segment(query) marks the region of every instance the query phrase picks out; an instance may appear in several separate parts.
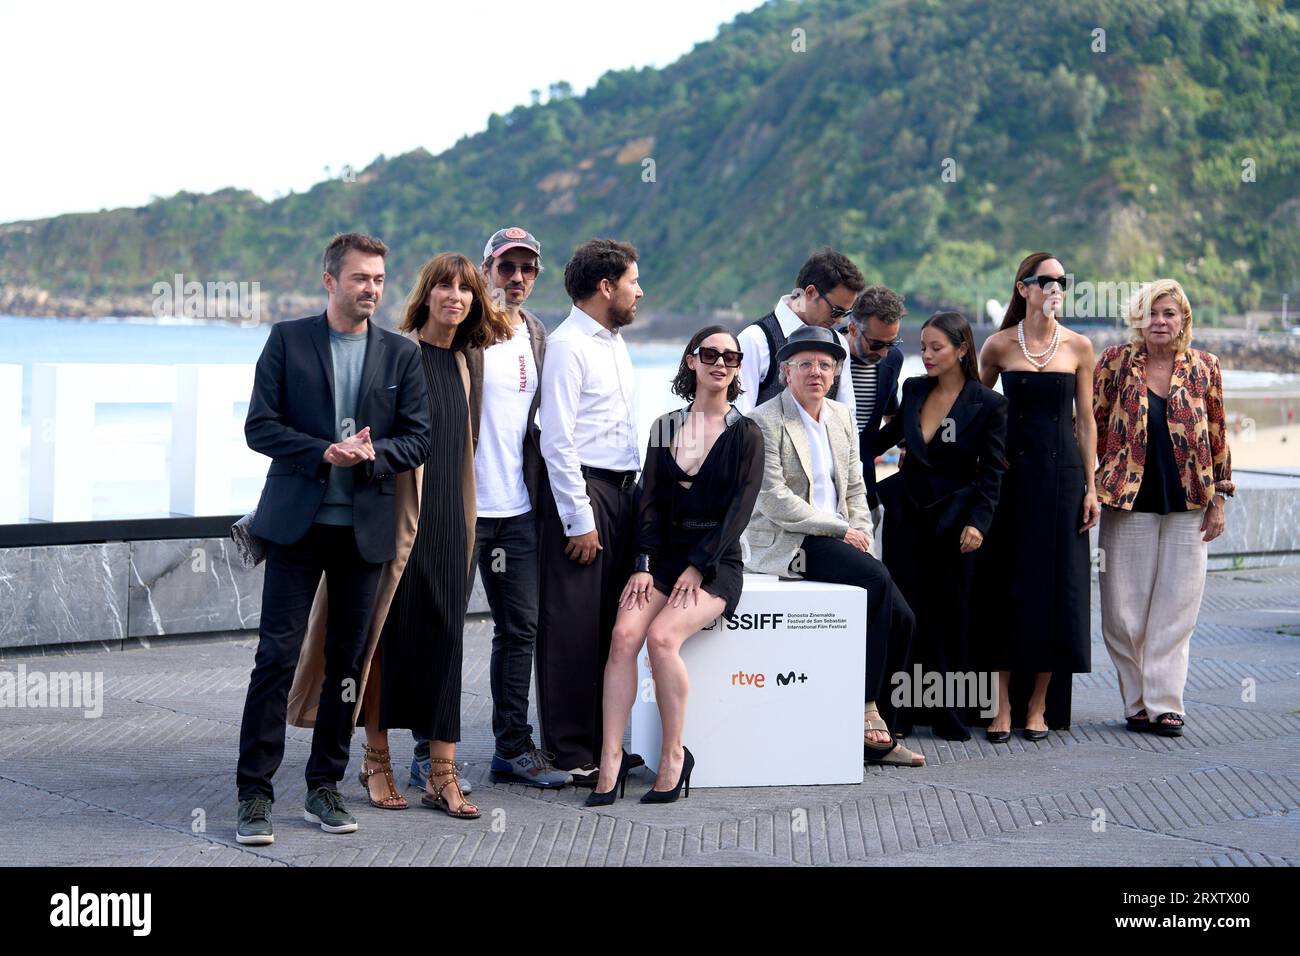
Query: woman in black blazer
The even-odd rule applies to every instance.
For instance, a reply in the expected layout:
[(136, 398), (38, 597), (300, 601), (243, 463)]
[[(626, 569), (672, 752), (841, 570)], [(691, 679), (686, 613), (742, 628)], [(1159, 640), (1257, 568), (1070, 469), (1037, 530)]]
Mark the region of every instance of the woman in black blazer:
[[(905, 449), (899, 472), (878, 484), (879, 496), (884, 506), (883, 561), (918, 618), (912, 657), (898, 692), (906, 691), (897, 724), (904, 733), (913, 724), (930, 724), (936, 735), (951, 740), (970, 740), (962, 714), (987, 705), (978, 692), (997, 691), (991, 682), (949, 681), (949, 673), (969, 673), (974, 556), (991, 524), (1006, 463), (1007, 399), (980, 383), (974, 340), (967, 320), (957, 312), (938, 312), (921, 326), (921, 357), (928, 374), (904, 381), (900, 412), (882, 429), (877, 447), (883, 450), (897, 444)], [(920, 707), (926, 676), (932, 672), (943, 678), (938, 706), (928, 696)], [(923, 677), (920, 685), (915, 677), (918, 663)]]

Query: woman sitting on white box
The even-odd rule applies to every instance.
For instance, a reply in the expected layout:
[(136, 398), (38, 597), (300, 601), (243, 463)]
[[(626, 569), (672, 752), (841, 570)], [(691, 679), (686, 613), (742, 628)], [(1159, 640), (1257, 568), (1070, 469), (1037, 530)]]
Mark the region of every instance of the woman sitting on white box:
[(685, 408), (662, 415), (652, 426), (640, 485), (637, 568), (623, 588), (604, 677), (602, 749), (599, 780), (586, 806), (608, 806), (625, 788), (630, 761), (621, 744), (637, 688), (637, 655), (647, 642), (663, 732), (656, 785), (641, 797), (643, 803), (674, 802), (684, 789), (687, 797), (694, 758), (682, 742), (689, 678), (679, 653), (686, 639), (720, 616), (733, 617), (743, 585), (743, 565), (739, 540), (749, 520), (762, 482), (763, 438), (757, 425), (731, 405), (740, 391), (738, 374), (743, 356), (733, 334), (719, 325), (697, 331), (688, 344), (672, 386), (674, 393), (690, 402)]

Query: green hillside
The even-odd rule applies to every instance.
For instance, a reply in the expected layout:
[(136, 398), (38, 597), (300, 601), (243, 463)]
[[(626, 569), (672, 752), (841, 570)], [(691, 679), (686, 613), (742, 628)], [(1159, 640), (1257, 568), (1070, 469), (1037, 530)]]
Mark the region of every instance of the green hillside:
[(582, 97), (558, 83), (544, 103), (489, 117), (487, 128), (436, 157), (423, 151), (375, 161), (351, 182), (332, 180), (271, 203), (234, 189), (205, 196), (182, 194), (132, 208), (0, 226), (0, 283), (80, 299), (139, 296), (178, 271), (199, 279), (259, 281), (264, 292), (318, 294), (320, 250), (332, 232), (355, 229), (379, 234), (393, 247), (387, 308), (396, 309), (424, 259), (448, 248), (476, 257), (487, 235), (500, 225), (522, 223), (542, 239), (547, 267), (533, 300), (540, 306), (563, 306), (562, 265), (574, 243), (596, 234), (627, 238), (641, 249), (646, 311), (703, 312), (738, 302), (747, 314), (762, 314), (789, 285), (806, 253), (825, 243), (849, 253), (868, 275), (905, 291), (918, 308), (950, 303), (968, 309), (984, 294), (1006, 294), (1017, 258), (1034, 247), (1056, 250), (1079, 278), (1124, 281), (1171, 275), (1187, 284), (1195, 305), (1240, 310), (1272, 306), (1300, 277), (1300, 2), (1233, 0), (1062, 0), (1029, 4), (999, 0), (810, 0), (773, 3), (740, 17), (670, 67), (608, 73)]

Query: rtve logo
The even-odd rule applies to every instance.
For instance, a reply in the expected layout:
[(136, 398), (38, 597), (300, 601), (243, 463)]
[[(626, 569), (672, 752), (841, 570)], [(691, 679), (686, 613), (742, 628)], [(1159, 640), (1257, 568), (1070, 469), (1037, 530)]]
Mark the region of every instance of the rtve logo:
[(757, 630), (775, 629), (781, 625), (784, 617), (782, 613), (762, 612), (764, 613), (749, 613), (737, 614), (729, 621), (720, 617), (701, 629), (706, 631), (717, 629), (721, 623), (728, 630)]
[[(731, 686), (749, 686), (760, 688), (765, 686), (766, 678), (765, 674), (760, 672), (752, 673), (747, 673), (742, 670), (731, 674)], [(802, 685), (808, 679), (806, 674), (801, 672), (797, 674), (793, 670), (787, 673), (777, 673), (776, 678), (778, 686), (785, 686), (796, 682)]]

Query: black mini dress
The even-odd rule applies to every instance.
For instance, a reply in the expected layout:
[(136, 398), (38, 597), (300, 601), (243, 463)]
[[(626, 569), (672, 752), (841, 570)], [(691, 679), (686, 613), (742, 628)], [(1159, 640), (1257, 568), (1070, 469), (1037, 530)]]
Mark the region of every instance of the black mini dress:
[(702, 574), (702, 589), (726, 601), (724, 616), (733, 617), (743, 588), (743, 565), (739, 540), (748, 523), (763, 481), (763, 437), (758, 425), (732, 408), (726, 418), (726, 425), (695, 474), (684, 473), (673, 456), (674, 439), (686, 421), (691, 406), (662, 415), (652, 427), (639, 489), (638, 553), (650, 555), (650, 568), (656, 589), (668, 595), (687, 565), (696, 567)]

